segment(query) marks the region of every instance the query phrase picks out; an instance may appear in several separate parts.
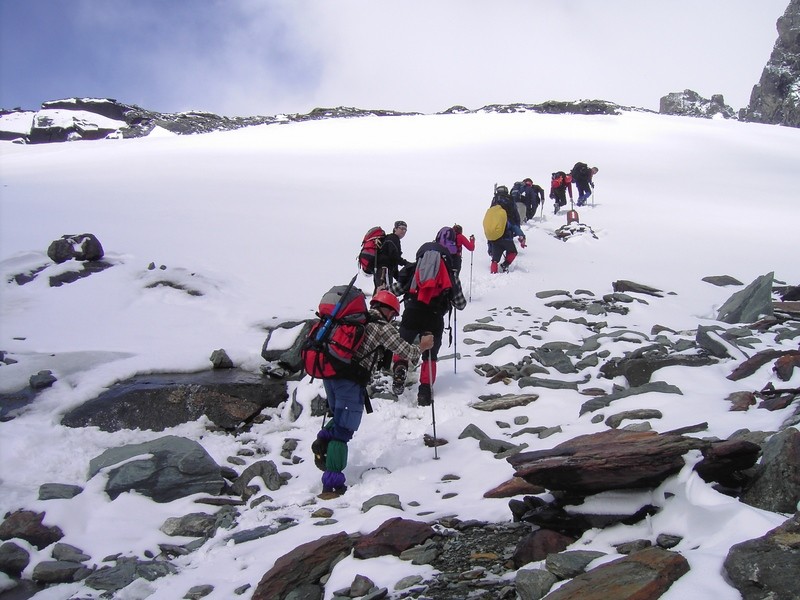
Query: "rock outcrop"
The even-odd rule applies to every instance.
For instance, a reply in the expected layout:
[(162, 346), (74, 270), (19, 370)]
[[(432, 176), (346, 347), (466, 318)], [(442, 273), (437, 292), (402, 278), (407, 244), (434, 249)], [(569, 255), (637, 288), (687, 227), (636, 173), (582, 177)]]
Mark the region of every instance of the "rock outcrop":
[(693, 90), (687, 89), (682, 92), (674, 92), (660, 98), (659, 113), (661, 114), (707, 118), (721, 117), (728, 119), (736, 119), (736, 114), (734, 109), (725, 104), (723, 96), (719, 94), (712, 95), (710, 100), (703, 97)]
[(762, 73), (759, 83), (754, 86), (748, 107), (741, 111), (740, 119), (746, 121), (800, 127), (800, 0), (791, 0), (785, 12), (777, 21), (778, 37), (769, 60)]

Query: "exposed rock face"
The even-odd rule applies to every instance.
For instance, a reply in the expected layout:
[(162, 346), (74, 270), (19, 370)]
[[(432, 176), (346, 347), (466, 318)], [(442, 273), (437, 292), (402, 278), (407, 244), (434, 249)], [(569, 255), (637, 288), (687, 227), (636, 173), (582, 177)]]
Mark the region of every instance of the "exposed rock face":
[(777, 21), (778, 38), (769, 60), (762, 73), (759, 83), (755, 85), (752, 91), (749, 106), (741, 112), (740, 119), (747, 121), (800, 127), (800, 0), (791, 0), (784, 14)]
[(709, 99), (704, 98), (692, 90), (687, 89), (682, 92), (674, 92), (662, 97), (660, 101), (659, 111), (661, 114), (708, 118), (719, 116), (727, 119), (736, 118), (736, 114), (732, 108), (724, 103), (723, 95), (715, 94)]

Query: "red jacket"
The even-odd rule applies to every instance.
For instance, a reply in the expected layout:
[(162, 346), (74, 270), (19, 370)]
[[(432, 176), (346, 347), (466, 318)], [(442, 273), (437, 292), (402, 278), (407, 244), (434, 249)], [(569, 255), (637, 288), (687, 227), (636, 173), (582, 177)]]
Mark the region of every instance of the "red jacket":
[(462, 247), (464, 247), (471, 252), (475, 250), (475, 244), (462, 234), (457, 234), (456, 238), (457, 252), (459, 256), (462, 254)]

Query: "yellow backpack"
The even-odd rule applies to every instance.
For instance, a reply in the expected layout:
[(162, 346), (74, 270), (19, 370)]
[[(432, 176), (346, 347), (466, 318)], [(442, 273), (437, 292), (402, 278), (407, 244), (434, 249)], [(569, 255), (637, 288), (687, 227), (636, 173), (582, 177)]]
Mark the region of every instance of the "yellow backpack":
[(508, 218), (506, 211), (501, 205), (497, 204), (489, 208), (486, 212), (483, 221), (484, 233), (488, 241), (495, 241), (501, 238), (505, 231)]

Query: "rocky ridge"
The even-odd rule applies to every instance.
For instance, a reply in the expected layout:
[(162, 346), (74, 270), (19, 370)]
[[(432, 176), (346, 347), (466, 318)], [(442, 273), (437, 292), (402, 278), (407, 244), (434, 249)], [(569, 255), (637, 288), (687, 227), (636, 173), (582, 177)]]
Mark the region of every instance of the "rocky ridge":
[[(448, 600), (482, 594), (495, 598), (657, 598), (690, 568), (680, 553), (681, 538), (668, 531), (655, 531), (651, 539), (630, 539), (617, 544), (617, 559), (573, 544), (589, 530), (639, 522), (666, 509), (671, 493), (663, 493), (661, 500), (610, 516), (579, 508), (603, 490), (657, 490), (673, 475), (689, 469), (723, 493), (765, 510), (793, 514), (800, 498), (800, 389), (785, 387), (800, 365), (800, 289), (778, 282), (770, 272), (747, 286), (728, 276), (705, 278), (709, 285), (742, 287), (718, 310), (718, 324), (680, 332), (660, 325), (647, 332), (608, 326), (608, 315), (627, 315), (630, 305), (657, 302), (669, 293), (627, 280), (614, 281), (610, 292), (599, 296), (588, 290), (541, 290), (537, 295), (554, 314), (546, 319), (520, 307), (496, 308), (484, 317), (462, 326), (464, 341), (482, 361), (475, 364), (475, 374), (486, 379), (488, 392), (470, 403), (477, 415), (491, 412), (505, 435), (493, 439), (473, 423), (455, 440), (434, 440), (430, 443), (473, 444), (514, 466), (517, 475), (484, 496), (509, 499), (510, 523), (463, 522), (453, 517), (428, 522), (424, 505), (390, 492), (365, 501), (362, 512), (384, 505), (399, 513), (368, 534), (333, 534), (289, 550), (263, 577), (252, 598), (320, 598), (330, 571), (344, 553), (363, 558), (390, 555), (436, 568), (436, 576), (398, 581), (392, 590), (373, 586), (367, 571), (335, 595), (344, 598), (403, 598)], [(325, 403), (318, 396), (306, 404), (286, 395), (284, 380), (298, 380), (297, 347), (271, 351), (268, 331), (263, 349), (265, 378), (252, 385), (222, 383), (203, 373), (190, 384), (170, 376), (153, 389), (153, 381), (123, 383), (100, 401), (90, 401), (64, 417), (64, 426), (163, 430), (159, 425), (193, 421), (202, 413), (210, 418), (209, 427), (236, 436), (241, 449), (223, 465), (216, 464), (198, 441), (172, 436), (155, 437), (151, 442), (109, 449), (89, 463), (87, 482), (102, 470), (108, 474), (105, 490), (110, 499), (132, 489), (158, 503), (202, 493), (197, 511), (168, 518), (160, 528), (169, 535), (194, 538), (188, 543), (162, 544), (138, 557), (125, 548), (96, 565), (69, 541), (57, 524), (45, 524), (45, 513), (22, 509), (6, 515), (0, 525), (0, 570), (16, 579), (20, 599), (47, 587), (83, 581), (83, 599), (116, 593), (140, 577), (151, 582), (179, 571), (176, 559), (218, 542), (240, 544), (274, 536), (297, 524), (297, 515), (282, 514), (279, 501), (283, 488), (292, 486), (292, 468), (306, 460), (307, 451), (289, 437), (272, 457), (249, 432), (259, 420), (298, 419), (304, 411), (322, 415)], [(778, 432), (739, 431), (726, 440), (702, 437), (709, 424), (700, 421), (674, 431), (655, 433), (653, 425), (663, 415), (647, 405), (647, 397), (683, 393), (677, 385), (652, 379), (664, 367), (716, 369), (730, 364), (728, 380), (742, 382), (743, 390), (723, 399), (732, 411), (779, 410), (788, 415)], [(777, 569), (770, 566), (798, 564), (797, 515), (775, 530), (733, 548), (724, 564), (731, 582), (747, 600), (767, 591), (776, 599), (793, 597), (792, 568)], [(571, 389), (586, 398), (578, 412), (591, 415), (598, 432), (568, 440), (547, 451), (528, 451), (526, 440), (554, 435), (559, 427), (530, 426), (525, 417), (506, 418), (510, 410), (529, 404), (551, 389)], [(581, 342), (539, 342), (548, 328), (567, 322), (585, 329)], [(71, 499), (84, 492), (81, 486), (42, 481), (38, 499)], [(336, 524), (336, 506), (316, 502), (305, 507), (320, 528)], [(274, 517), (256, 528), (239, 526), (248, 512), (264, 510)], [(227, 376), (236, 370), (218, 349), (209, 360)], [(372, 383), (373, 398), (389, 397), (387, 376), (378, 376)], [(49, 553), (52, 561), (39, 555), (30, 580), (19, 577), (33, 558), (30, 548)], [(614, 410), (617, 399), (641, 397), (638, 410)], [(514, 347), (518, 360), (495, 364), (491, 356)], [(30, 383), (29, 398), (56, 380), (46, 376)], [(209, 585), (186, 590), (186, 598), (199, 598), (211, 592)], [(306, 323), (284, 323), (302, 339)], [(153, 266), (167, 282), (177, 271)], [(514, 395), (501, 390), (513, 382), (520, 390)], [(90, 233), (61, 239), (96, 240)], [(520, 321), (517, 329), (508, 326), (508, 315)], [(11, 364), (15, 358), (3, 352), (2, 363)], [(610, 392), (602, 379), (617, 380)], [(762, 367), (772, 364), (767, 384)], [(443, 489), (458, 476), (444, 476)], [(3, 418), (14, 420), (15, 410), (7, 410)], [(26, 285), (15, 277), (8, 284)]]
[[(316, 108), (305, 114), (284, 114), (271, 116), (228, 117), (202, 111), (192, 111), (177, 113), (162, 113), (119, 102), (115, 99), (71, 98), (45, 102), (39, 111), (17, 109), (0, 111), (0, 140), (31, 144), (71, 141), (144, 137), (151, 134), (158, 128), (177, 135), (201, 134), (216, 131), (228, 131), (250, 126), (282, 124), (336, 118), (351, 118), (371, 116), (382, 117), (416, 115), (421, 113), (363, 109), (351, 107)], [(535, 112), (551, 114), (616, 114), (624, 110), (636, 110), (600, 100), (569, 102), (551, 101), (536, 105), (519, 103), (504, 105), (490, 105), (474, 110), (459, 106), (452, 107), (438, 114), (453, 114), (487, 112)]]

